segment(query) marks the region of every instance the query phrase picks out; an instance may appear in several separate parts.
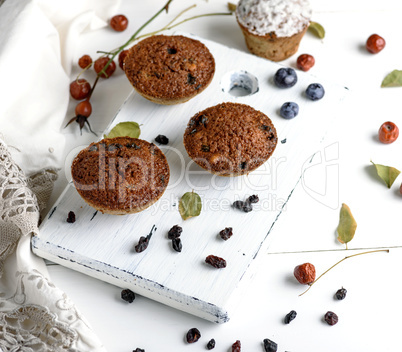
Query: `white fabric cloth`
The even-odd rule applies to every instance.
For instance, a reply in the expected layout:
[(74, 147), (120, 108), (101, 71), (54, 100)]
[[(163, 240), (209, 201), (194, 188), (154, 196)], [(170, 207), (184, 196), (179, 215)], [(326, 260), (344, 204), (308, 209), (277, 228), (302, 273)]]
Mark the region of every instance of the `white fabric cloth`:
[(75, 54), (74, 49), (79, 37), (84, 31), (96, 29), (106, 25), (109, 18), (117, 12), (119, 1), (111, 0), (0, 0), (0, 224), (0, 351), (104, 351), (102, 344), (73, 304), (64, 293), (52, 284), (43, 261), (31, 253), (30, 246), (30, 236), (38, 233), (38, 221), (40, 217), (40, 210), (44, 208), (52, 190), (53, 183), (57, 176), (55, 170), (61, 166), (65, 140), (61, 132), (69, 99), (69, 76)]

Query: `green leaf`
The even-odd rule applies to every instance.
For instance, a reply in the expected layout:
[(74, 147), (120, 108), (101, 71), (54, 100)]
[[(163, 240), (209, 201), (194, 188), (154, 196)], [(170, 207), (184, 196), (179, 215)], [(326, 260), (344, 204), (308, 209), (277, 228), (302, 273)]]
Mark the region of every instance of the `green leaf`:
[(228, 7), (228, 10), (231, 12), (235, 12), (237, 7), (237, 5), (233, 3), (229, 2), (227, 3)]
[(402, 71), (400, 70), (394, 70), (386, 76), (382, 82), (381, 87), (398, 87), (402, 86)]
[(316, 36), (321, 39), (323, 39), (325, 36), (325, 30), (322, 25), (316, 22), (311, 21), (309, 26), (308, 29), (311, 32)]
[(179, 205), (179, 211), (181, 216), (183, 220), (200, 215), (202, 206), (201, 199), (199, 195), (193, 191), (194, 192), (188, 192), (184, 194), (180, 200)]
[(139, 137), (141, 132), (139, 124), (135, 122), (129, 121), (127, 122), (123, 122), (119, 123), (110, 131), (108, 135), (104, 135), (105, 138), (124, 137), (138, 138)]
[(378, 176), (385, 182), (389, 189), (392, 185), (401, 172), (395, 168), (393, 167), (376, 164), (375, 163), (371, 161), (371, 163), (375, 166)]
[(357, 224), (352, 214), (350, 209), (347, 205), (343, 203), (340, 212), (340, 216), (338, 228), (337, 227), (338, 241), (341, 243), (347, 244), (349, 242), (353, 239), (357, 226)]

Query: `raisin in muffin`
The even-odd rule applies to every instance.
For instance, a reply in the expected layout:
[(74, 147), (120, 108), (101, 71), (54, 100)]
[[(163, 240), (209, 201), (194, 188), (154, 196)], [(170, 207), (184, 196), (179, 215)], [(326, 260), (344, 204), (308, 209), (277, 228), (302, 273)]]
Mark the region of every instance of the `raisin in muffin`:
[(247, 174), (262, 165), (273, 154), (278, 140), (275, 128), (271, 120), (264, 114), (245, 104), (231, 103), (223, 103), (203, 110), (190, 119), (184, 135), (184, 145), (190, 158), (200, 166), (212, 173), (222, 176), (237, 176)]
[(297, 52), (300, 42), (304, 35), (309, 25), (312, 11), (308, 0), (240, 0), (236, 9), (236, 18), (245, 38), (246, 44), (248, 48), (253, 54), (275, 61), (280, 61), (284, 60)]
[(163, 194), (168, 184), (170, 175), (168, 164), (164, 155), (158, 147), (144, 140), (127, 137), (115, 137), (117, 138), (104, 139), (99, 142), (91, 144), (77, 155), (73, 161), (71, 170), (74, 184), (81, 197), (91, 206), (103, 213), (121, 215), (139, 212), (145, 209), (157, 201)]
[(215, 70), (215, 63), (214, 58), (206, 46), (199, 41), (183, 36), (175, 36), (157, 35), (146, 38), (131, 48), (124, 60), (124, 66), (125, 72), (130, 82), (138, 93), (147, 99), (159, 104), (169, 105), (181, 103), (185, 102), (199, 94), (209, 85), (213, 78)]

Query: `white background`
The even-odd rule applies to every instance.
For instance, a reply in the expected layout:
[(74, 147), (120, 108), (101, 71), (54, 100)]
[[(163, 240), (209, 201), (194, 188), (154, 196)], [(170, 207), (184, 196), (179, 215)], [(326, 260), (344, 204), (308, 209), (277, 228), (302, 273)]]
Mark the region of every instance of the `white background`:
[[(257, 271), (252, 280), (243, 284), (244, 294), (232, 319), (227, 324), (217, 325), (138, 296), (131, 305), (120, 299), (120, 289), (57, 265), (49, 265), (49, 271), (54, 283), (67, 293), (90, 323), (110, 352), (132, 351), (139, 347), (148, 351), (204, 351), (209, 338), (216, 338), (216, 351), (228, 352), (235, 341), (240, 339), (243, 351), (263, 351), (262, 340), (268, 337), (279, 344), (278, 351), (400, 351), (400, 318), (402, 311), (399, 295), (402, 262), (401, 211), (400, 178), (389, 190), (377, 177), (369, 160), (401, 169), (401, 139), (390, 145), (381, 145), (376, 137), (379, 126), (388, 119), (402, 127), (402, 118), (399, 106), (402, 88), (380, 88), (381, 80), (392, 70), (401, 68), (402, 57), (400, 16), (402, 5), (396, 1), (324, 1), (312, 0), (313, 20), (323, 24), (327, 35), (322, 41), (307, 32), (301, 43), (298, 54), (281, 63), (294, 68), (297, 55), (304, 53), (313, 54), (317, 63), (309, 72), (342, 84), (350, 89), (349, 97), (318, 151), (324, 156), (327, 151), (327, 160), (306, 172), (304, 183), (296, 189), (273, 231), (273, 241), (268, 252), (259, 254)], [(149, 0), (145, 2), (122, 0), (120, 12), (129, 18), (130, 24), (126, 32), (118, 33), (104, 29), (83, 36), (75, 58), (87, 53), (96, 58), (96, 50), (110, 50), (123, 44), (136, 29), (163, 5), (163, 1)], [(105, 128), (132, 89), (119, 67), (112, 78), (99, 84), (92, 98), (94, 112), (90, 119), (92, 127), (98, 134)], [(245, 39), (232, 16), (197, 19), (180, 26), (179, 30), (191, 33), (246, 52)], [(316, 283), (305, 296), (297, 296), (305, 289), (293, 277), (293, 267), (304, 262), (313, 262), (319, 274), (347, 255), (382, 247), (391, 248), (390, 253), (375, 253), (348, 259), (332, 270)], [(198, 4), (187, 16), (209, 12), (227, 12), (225, 0), (174, 0), (167, 15), (163, 14), (147, 28), (146, 32), (158, 29), (189, 5)], [(358, 223), (357, 232), (347, 251), (337, 242), (335, 233), (341, 202), (349, 205)], [(79, 134), (75, 124), (65, 130), (67, 140), (66, 157), (78, 146), (86, 145), (97, 137), (87, 133)], [(369, 54), (364, 47), (366, 39), (374, 32), (383, 36), (387, 43), (385, 49), (377, 55)], [(189, 346), (184, 339), (187, 330), (196, 326), (202, 333), (201, 341)], [(339, 315), (339, 323), (331, 327), (321, 320), (329, 309)], [(55, 201), (68, 180), (62, 173), (51, 201)], [(343, 286), (349, 291), (344, 301), (334, 301), (333, 294)], [(297, 317), (289, 326), (283, 323), (284, 316), (293, 309), (299, 313)], [(66, 122), (73, 114), (76, 102), (71, 102)], [(71, 79), (80, 71), (75, 66)], [(335, 107), (327, 106), (328, 112)]]

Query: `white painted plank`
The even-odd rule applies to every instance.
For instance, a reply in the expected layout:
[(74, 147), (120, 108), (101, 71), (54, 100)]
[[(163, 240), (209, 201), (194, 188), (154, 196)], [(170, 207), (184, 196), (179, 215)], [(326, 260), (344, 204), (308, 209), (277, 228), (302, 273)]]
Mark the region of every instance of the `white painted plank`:
[[(216, 72), (213, 82), (203, 93), (185, 104), (173, 106), (156, 105), (133, 93), (128, 98), (113, 121), (111, 127), (119, 122), (132, 120), (141, 124), (141, 138), (152, 142), (158, 134), (165, 134), (170, 141), (168, 146), (160, 146), (169, 161), (171, 176), (168, 188), (162, 198), (154, 205), (141, 213), (125, 216), (115, 216), (97, 213), (82, 200), (73, 186), (69, 185), (40, 227), (40, 236), (33, 239), (33, 251), (43, 257), (113, 284), (129, 288), (145, 296), (212, 321), (223, 322), (228, 320), (236, 300), (236, 289), (243, 278), (249, 276), (248, 269), (262, 245), (265, 249), (271, 239), (268, 234), (300, 177), (303, 166), (308, 163), (322, 138), (346, 92), (343, 86), (322, 81), (306, 73), (297, 71), (299, 80), (295, 87), (284, 90), (275, 87), (272, 78), (280, 65), (215, 43), (198, 38), (206, 44), (216, 59)], [(189, 159), (183, 145), (183, 134), (189, 119), (199, 111), (225, 101), (244, 103), (264, 112), (271, 118), (277, 130), (279, 141), (273, 156), (256, 171), (247, 176), (232, 178), (217, 177), (202, 170)], [(255, 75), (259, 82), (259, 92), (245, 97), (235, 97), (222, 90), (221, 80), (228, 72), (245, 70)], [(178, 211), (178, 199), (193, 188), (201, 196), (203, 203), (202, 213), (199, 217), (182, 221)], [(231, 207), (232, 201), (245, 198), (252, 194), (259, 194), (260, 201), (251, 213), (244, 213)], [(175, 223), (183, 227), (183, 252), (177, 253), (171, 247), (171, 241), (167, 239), (167, 232)], [(303, 95), (307, 85), (316, 82), (323, 83), (327, 94), (321, 101), (311, 102)], [(301, 109), (299, 115), (294, 120), (285, 120), (279, 116), (280, 106), (287, 101), (296, 101)], [(148, 234), (155, 224), (157, 228), (146, 251), (139, 254), (133, 250), (140, 237)], [(212, 254), (225, 258), (228, 264), (226, 268), (217, 270), (204, 263), (205, 257)], [(218, 232), (226, 227), (233, 227), (234, 236), (226, 242), (218, 237)], [(72, 210), (78, 219), (73, 225), (66, 222), (67, 213)]]

